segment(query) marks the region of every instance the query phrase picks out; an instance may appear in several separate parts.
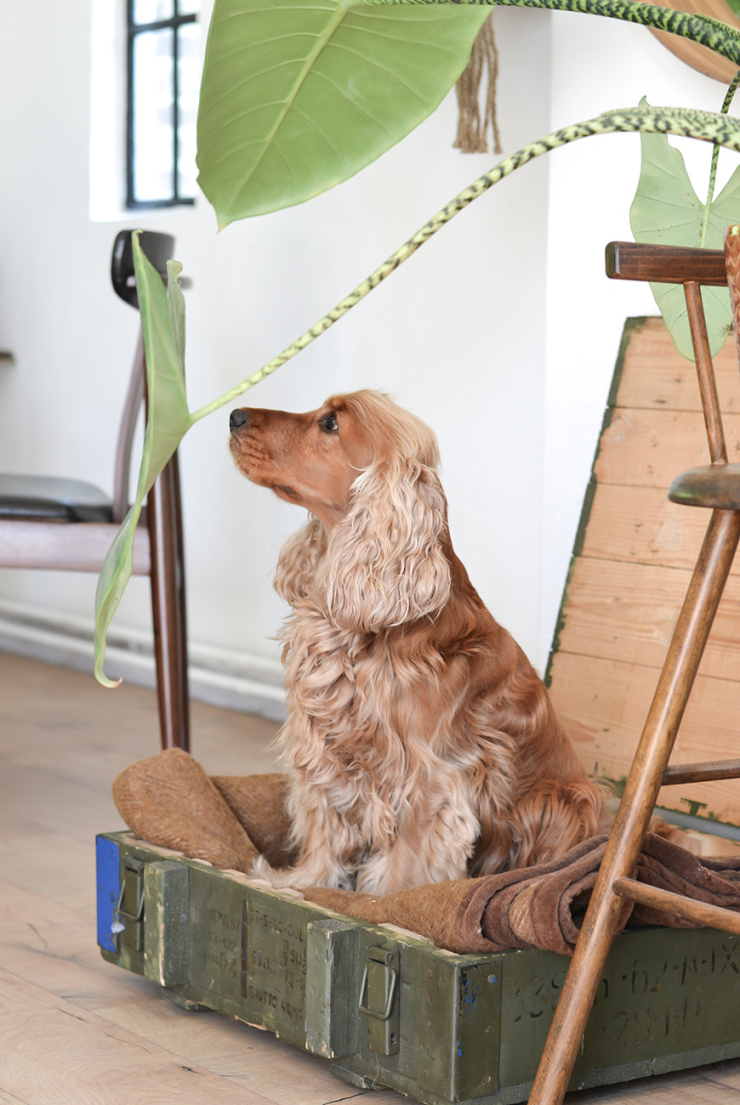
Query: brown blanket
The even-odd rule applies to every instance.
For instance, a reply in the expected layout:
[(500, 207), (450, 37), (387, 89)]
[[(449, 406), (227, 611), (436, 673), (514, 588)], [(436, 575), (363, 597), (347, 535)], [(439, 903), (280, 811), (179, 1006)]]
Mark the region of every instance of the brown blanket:
[[(457, 952), (494, 952), (515, 948), (536, 947), (571, 955), (605, 848), (605, 836), (583, 842), (559, 860), (533, 867), (476, 878), (423, 886), (377, 898), (356, 892), (316, 887), (305, 892), (304, 898), (346, 915), (376, 923), (391, 923), (426, 936), (436, 945)], [(285, 779), (281, 774), (209, 778), (194, 758), (179, 750), (172, 749), (133, 765), (115, 780), (112, 793), (120, 814), (133, 833), (152, 843), (180, 851), (187, 857), (207, 860), (220, 868), (249, 872), (256, 855), (261, 851), (273, 865), (288, 866), (292, 857), (288, 843), (290, 824), (285, 809)], [(638, 865), (636, 878), (645, 883), (740, 911), (740, 860), (702, 860), (667, 840), (648, 833)], [(630, 921), (679, 927), (693, 927), (690, 922), (626, 902), (621, 927)]]

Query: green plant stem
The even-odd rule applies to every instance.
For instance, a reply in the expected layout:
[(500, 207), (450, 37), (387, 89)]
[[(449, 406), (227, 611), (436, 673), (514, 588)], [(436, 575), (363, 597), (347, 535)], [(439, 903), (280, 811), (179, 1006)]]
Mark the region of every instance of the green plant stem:
[[(714, 196), (720, 147), (715, 144), (712, 153), (709, 182), (707, 196), (701, 230), (700, 239), (700, 246), (704, 248)], [(721, 114), (727, 114), (740, 82), (740, 69), (728, 87), (722, 106), (720, 110)]]
[(354, 0), (360, 4), (435, 4), (453, 2), (461, 5), (512, 6), (592, 14), (634, 23), (686, 37), (717, 52), (740, 67), (740, 31), (710, 17), (685, 13), (635, 0)]
[(499, 181), (538, 156), (582, 138), (616, 132), (641, 132), (679, 135), (712, 142), (740, 152), (740, 121), (726, 115), (685, 109), (644, 107), (610, 112), (591, 120), (564, 128), (518, 150), (475, 181), (436, 214), (364, 281), (313, 326), (271, 360), (239, 384), (192, 414), (191, 423), (195, 422), (237, 398), (276, 370), (321, 335), (384, 280), (455, 216)]

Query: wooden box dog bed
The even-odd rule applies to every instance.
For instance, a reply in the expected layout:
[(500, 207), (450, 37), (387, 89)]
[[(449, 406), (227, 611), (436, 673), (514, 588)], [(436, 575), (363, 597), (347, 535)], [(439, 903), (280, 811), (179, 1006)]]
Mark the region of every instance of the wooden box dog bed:
[[(393, 1088), (430, 1105), (459, 1101), (512, 1103), (526, 1100), (568, 964), (567, 958), (537, 949), (485, 955), (456, 955), (394, 926), (355, 921), (310, 903), (290, 891), (277, 891), (138, 840), (128, 832), (98, 838), (98, 940), (105, 959), (157, 982), (171, 998), (190, 1008), (206, 1007), (277, 1033), (284, 1041), (326, 1058), (334, 1072), (356, 1086)], [(553, 700), (589, 772), (620, 783), (631, 760), (703, 531), (703, 513), (669, 504), (664, 492), (677, 472), (707, 459), (694, 368), (675, 353), (660, 319), (628, 320), (564, 598), (548, 674)], [(740, 1056), (740, 1004), (737, 1000), (740, 938), (710, 930), (648, 929), (622, 933), (612, 948), (570, 1088), (575, 1090)], [(740, 567), (726, 592), (678, 744), (675, 762), (728, 757), (740, 722)], [(740, 796), (732, 782), (666, 791), (665, 807), (697, 815), (729, 835), (740, 822)], [(730, 344), (715, 362), (725, 411), (733, 460), (740, 460), (740, 385)]]
[[(138, 841), (128, 832), (98, 837), (98, 938), (104, 958), (159, 984), (171, 998), (191, 1008), (208, 1008), (276, 1033), (286, 1042), (327, 1059), (333, 1072), (358, 1087), (391, 1087), (430, 1105), (454, 1102), (507, 1105), (526, 1100), (569, 961), (566, 957), (538, 950), (510, 951), (495, 955), (456, 955), (402, 929), (353, 921), (302, 900), (299, 895), (251, 884), (246, 878)], [(740, 938), (708, 930), (651, 929), (622, 933), (613, 946), (570, 1088), (582, 1088), (700, 1065), (740, 1055), (740, 1004), (737, 1000)]]

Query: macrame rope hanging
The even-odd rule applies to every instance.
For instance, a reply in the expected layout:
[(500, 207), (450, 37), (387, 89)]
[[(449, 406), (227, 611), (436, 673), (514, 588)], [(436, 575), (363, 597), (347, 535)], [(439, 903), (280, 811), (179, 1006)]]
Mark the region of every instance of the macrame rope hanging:
[[(458, 131), (453, 146), (465, 153), (488, 152), (487, 133), (491, 131), (494, 143), (494, 151), (497, 155), (502, 153), (496, 109), (496, 84), (498, 73), (498, 54), (491, 15), (483, 25), (474, 43), (468, 65), (458, 80), (456, 87), (459, 111)], [(487, 86), (484, 97), (484, 102), (481, 107), (480, 88), (484, 70), (487, 69)]]

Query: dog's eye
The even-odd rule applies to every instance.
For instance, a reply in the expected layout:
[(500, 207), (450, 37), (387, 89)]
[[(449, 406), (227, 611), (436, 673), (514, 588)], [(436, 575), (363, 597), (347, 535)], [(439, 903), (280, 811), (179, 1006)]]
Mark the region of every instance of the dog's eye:
[(321, 419), (319, 423), (322, 428), (326, 433), (337, 434), (339, 429), (336, 415), (332, 412)]

